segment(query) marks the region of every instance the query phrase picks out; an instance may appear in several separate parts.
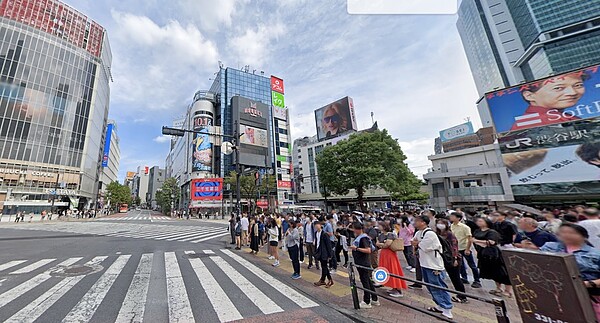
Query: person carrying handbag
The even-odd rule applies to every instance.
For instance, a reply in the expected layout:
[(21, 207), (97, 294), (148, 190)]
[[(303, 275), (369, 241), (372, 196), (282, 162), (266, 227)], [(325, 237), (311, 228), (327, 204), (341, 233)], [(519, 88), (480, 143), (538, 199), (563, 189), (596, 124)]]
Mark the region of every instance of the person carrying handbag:
[[(381, 234), (376, 245), (380, 250), (378, 266), (386, 268), (389, 273), (399, 276), (404, 276), (404, 274), (397, 255), (397, 251), (402, 250), (398, 248), (404, 244), (391, 229), (389, 225), (383, 222), (379, 223), (379, 229)], [(408, 288), (405, 280), (390, 276), (390, 279), (383, 285), (392, 289), (388, 296), (399, 298), (403, 296), (402, 290)], [(396, 250), (392, 250), (393, 245)]]

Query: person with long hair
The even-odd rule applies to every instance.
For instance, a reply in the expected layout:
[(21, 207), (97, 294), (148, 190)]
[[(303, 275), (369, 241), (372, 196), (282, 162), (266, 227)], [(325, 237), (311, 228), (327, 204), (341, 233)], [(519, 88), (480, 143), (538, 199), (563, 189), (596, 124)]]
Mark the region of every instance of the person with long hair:
[[(499, 247), (501, 239), (501, 235), (493, 229), (493, 223), (488, 218), (478, 218), (476, 222), (478, 228), (473, 234), (473, 242), (477, 251), (479, 269), (481, 278), (494, 280), (496, 284), (496, 289), (489, 292), (492, 294), (498, 296), (512, 297), (512, 287), (505, 264), (502, 258), (501, 251)], [(506, 286), (503, 291), (502, 285)]]
[(541, 251), (566, 253), (573, 254), (580, 272), (581, 277), (590, 295), (592, 306), (594, 308), (597, 320), (600, 321), (600, 252), (588, 243), (589, 235), (586, 229), (579, 225), (571, 223), (564, 223), (559, 227), (558, 234), (559, 242), (546, 242), (540, 249)]
[(269, 223), (268, 230), (267, 230), (269, 238), (269, 241), (270, 259), (275, 259), (275, 262), (273, 264), (274, 267), (278, 267), (280, 263), (279, 262), (278, 246), (279, 238), (279, 228), (276, 224), (276, 222), (271, 220)]
[(340, 134), (348, 130), (348, 122), (345, 111), (342, 110), (341, 104), (336, 102), (332, 104), (325, 108), (323, 112), (322, 121), (321, 119), (322, 125), (321, 126), (326, 138), (332, 137)]
[(415, 257), (413, 249), (411, 242), (413, 238), (415, 230), (413, 226), (410, 222), (407, 216), (400, 216), (400, 223), (395, 225), (397, 232), (397, 237), (403, 239), (404, 248), (403, 253), (407, 263), (406, 269), (412, 272), (416, 272)]
[[(454, 262), (450, 265), (445, 263), (444, 265), (445, 269), (448, 274), (455, 289), (460, 292), (466, 292), (465, 288), (460, 276), (460, 270), (462, 262), (461, 255), (459, 252), (458, 240), (454, 234), (450, 230), (450, 224), (448, 220), (441, 218), (436, 221), (436, 233), (447, 241), (451, 247)], [(456, 297), (451, 297), (452, 301), (459, 303), (468, 303), (468, 299), (464, 295), (459, 295)]]
[[(399, 276), (404, 276), (404, 274), (398, 258), (397, 253), (389, 248), (391, 243), (398, 238), (387, 223), (382, 222), (378, 225), (382, 236), (376, 244), (376, 246), (380, 249), (378, 266), (386, 268), (390, 274), (393, 274)], [(391, 278), (383, 285), (392, 289), (388, 296), (398, 298), (403, 296), (402, 290), (407, 289), (407, 285), (405, 281), (401, 279), (393, 277), (389, 277)]]
[(256, 217), (251, 217), (249, 225), (250, 246), (251, 252), (249, 253), (258, 254), (259, 250), (259, 238), (260, 240), (259, 231), (259, 226)]

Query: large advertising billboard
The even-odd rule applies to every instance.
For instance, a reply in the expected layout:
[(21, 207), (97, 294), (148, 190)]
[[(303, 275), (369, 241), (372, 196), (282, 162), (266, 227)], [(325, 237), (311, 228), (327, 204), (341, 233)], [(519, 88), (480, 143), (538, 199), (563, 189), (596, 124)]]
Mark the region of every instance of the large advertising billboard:
[(108, 124), (106, 134), (105, 143), (103, 151), (102, 166), (104, 168), (108, 167), (110, 150), (110, 147), (112, 135), (114, 125), (112, 124)]
[(486, 98), (495, 127), (497, 133), (501, 133), (561, 123), (596, 117), (600, 117), (600, 74), (597, 65), (582, 69), (493, 92), (486, 94)]
[(206, 178), (204, 179), (196, 179), (192, 180), (191, 191), (191, 201), (218, 201), (222, 200), (223, 196), (223, 178)]
[(474, 134), (474, 129), (472, 124), (470, 121), (465, 123), (440, 131), (440, 141), (445, 142), (462, 137)]
[(199, 131), (199, 133), (194, 133), (192, 143), (192, 172), (198, 172), (202, 171), (207, 172), (212, 172), (212, 154), (213, 146), (210, 140), (210, 130), (213, 124), (213, 117), (207, 114), (202, 111), (198, 111), (196, 115), (193, 118), (193, 127), (194, 131)]
[(233, 111), (234, 119), (238, 124), (238, 129), (240, 136), (240, 147), (239, 154), (240, 164), (248, 166), (263, 167), (267, 167), (267, 161), (271, 161), (271, 151), (270, 146), (271, 140), (271, 136), (268, 130), (269, 128), (270, 107), (266, 104), (238, 96), (234, 96), (231, 101)]
[(335, 137), (352, 130), (356, 131), (357, 129), (356, 121), (353, 102), (350, 97), (346, 97), (315, 110), (315, 116), (317, 132), (317, 137), (319, 141)]
[(504, 164), (509, 171), (510, 184), (515, 185), (597, 181), (600, 180), (600, 118), (580, 120), (559, 125), (554, 125), (517, 131), (498, 138)]

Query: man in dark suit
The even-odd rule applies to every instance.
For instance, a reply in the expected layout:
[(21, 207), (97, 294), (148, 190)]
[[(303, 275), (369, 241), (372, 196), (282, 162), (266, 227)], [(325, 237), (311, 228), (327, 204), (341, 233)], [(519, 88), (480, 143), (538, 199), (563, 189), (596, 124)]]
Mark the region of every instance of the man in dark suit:
[[(328, 262), (333, 256), (333, 249), (332, 244), (330, 238), (328, 234), (322, 230), (322, 222), (315, 222), (315, 228), (316, 232), (315, 237), (316, 241), (315, 242), (316, 249), (315, 254), (315, 258), (320, 262), (321, 266), (322, 275), (319, 281), (314, 283), (315, 286), (321, 286), (325, 285), (327, 289), (334, 284), (328, 266)], [(325, 279), (328, 279), (327, 283), (326, 284)]]

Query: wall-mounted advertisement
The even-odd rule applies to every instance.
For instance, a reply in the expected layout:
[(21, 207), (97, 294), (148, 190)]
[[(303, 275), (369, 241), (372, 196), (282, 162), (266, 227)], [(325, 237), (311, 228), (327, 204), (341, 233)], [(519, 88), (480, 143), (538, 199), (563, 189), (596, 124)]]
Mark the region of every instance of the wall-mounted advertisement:
[(286, 121), (287, 121), (287, 108), (283, 108), (275, 106), (273, 106), (273, 114), (274, 118), (280, 119)]
[(582, 144), (586, 142), (593, 142), (600, 141), (600, 118), (594, 118), (592, 119), (580, 120), (572, 122), (561, 124), (516, 131), (499, 136), (498, 140), (502, 154), (545, 148), (551, 148), (563, 146)]
[(273, 76), (271, 76), (271, 90), (279, 93), (284, 94), (284, 81), (281, 79), (277, 77)]
[(356, 121), (354, 115), (351, 111), (350, 104), (351, 99), (348, 97), (338, 100), (319, 109), (315, 110), (315, 115), (317, 131), (317, 137), (319, 141), (335, 137), (345, 133), (351, 130), (356, 130)]
[(192, 180), (191, 191), (191, 201), (218, 201), (222, 200), (223, 194), (223, 178), (207, 178), (205, 179), (196, 179)]
[(268, 134), (267, 130), (244, 125), (240, 125), (240, 143), (262, 147), (268, 147)]
[(600, 117), (600, 79), (599, 66), (597, 65), (578, 70), (486, 94), (486, 98), (495, 127), (496, 131), (500, 133), (574, 121), (596, 117)]
[(273, 91), (272, 92), (272, 105), (281, 108), (285, 108), (285, 104), (284, 95), (280, 93)]
[(102, 162), (102, 167), (108, 167), (110, 150), (110, 146), (112, 135), (114, 125), (112, 124), (108, 124), (106, 132), (105, 144), (104, 146)]
[(470, 135), (474, 134), (474, 129), (472, 124), (469, 120), (469, 122), (458, 125), (451, 128), (446, 129), (439, 132), (441, 141), (444, 142)]
[(594, 143), (585, 143), (578, 145), (573, 145), (544, 149), (538, 149), (505, 154), (501, 155), (505, 165), (509, 171), (510, 185), (516, 185), (571, 182), (595, 181), (600, 180), (600, 142)]
[(231, 101), (233, 110), (234, 122), (237, 122), (239, 134), (241, 135), (240, 140), (240, 151), (239, 156), (241, 165), (260, 167), (267, 167), (267, 161), (271, 161), (271, 149), (270, 151), (271, 136), (268, 130), (270, 110), (270, 107), (266, 104), (238, 96), (234, 96)]
[(211, 126), (213, 125), (213, 119), (211, 116), (204, 114), (200, 114), (193, 117), (193, 127), (194, 131), (199, 131), (202, 133), (194, 133), (192, 138), (192, 172), (212, 172), (212, 154), (213, 146), (210, 140), (209, 134)]

